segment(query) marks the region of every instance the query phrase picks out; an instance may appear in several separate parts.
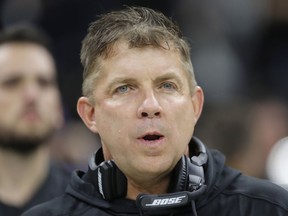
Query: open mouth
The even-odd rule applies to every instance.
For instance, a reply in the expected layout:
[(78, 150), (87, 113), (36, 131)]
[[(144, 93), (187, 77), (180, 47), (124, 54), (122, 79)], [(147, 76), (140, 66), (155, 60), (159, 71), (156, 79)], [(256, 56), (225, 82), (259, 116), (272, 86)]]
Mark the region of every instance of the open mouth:
[(151, 134), (147, 135), (146, 135), (142, 137), (143, 140), (148, 141), (154, 141), (159, 140), (164, 136), (162, 135), (155, 134), (149, 135)]

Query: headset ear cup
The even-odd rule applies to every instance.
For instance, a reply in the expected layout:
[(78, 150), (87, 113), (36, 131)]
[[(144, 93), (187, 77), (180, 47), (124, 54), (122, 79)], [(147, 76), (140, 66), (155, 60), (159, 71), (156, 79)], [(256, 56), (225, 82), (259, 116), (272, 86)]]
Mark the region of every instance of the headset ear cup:
[(113, 199), (125, 197), (127, 193), (127, 181), (126, 177), (123, 172), (119, 169), (113, 160), (104, 161), (104, 158), (102, 148), (100, 148), (92, 157), (89, 162), (88, 171), (84, 178), (89, 179), (98, 190), (104, 199), (109, 200), (113, 200)]
[(115, 186), (115, 198), (118, 198), (125, 197), (127, 193), (127, 179), (123, 172), (114, 164), (114, 165), (116, 168), (114, 170), (114, 178), (112, 178), (116, 181), (113, 183)]
[(125, 176), (112, 160), (108, 160), (110, 161), (105, 161), (100, 164), (97, 169), (98, 181), (98, 185), (99, 191), (102, 195), (104, 199), (108, 200), (112, 200), (118, 198), (124, 197), (126, 195), (127, 191), (127, 180)]
[(172, 174), (171, 183), (168, 190), (169, 193), (177, 192), (187, 190), (188, 174), (188, 166), (187, 168), (188, 159), (186, 156), (182, 156), (178, 163), (176, 165)]

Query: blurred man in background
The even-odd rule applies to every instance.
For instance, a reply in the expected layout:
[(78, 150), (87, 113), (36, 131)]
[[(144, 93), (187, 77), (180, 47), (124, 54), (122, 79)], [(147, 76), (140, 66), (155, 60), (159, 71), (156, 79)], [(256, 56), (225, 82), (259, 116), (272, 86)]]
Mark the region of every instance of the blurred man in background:
[(28, 208), (34, 205), (52, 198), (63, 192), (70, 174), (64, 172), (51, 163), (50, 159), (48, 142), (55, 130), (61, 128), (63, 121), (63, 116), (60, 95), (56, 80), (56, 68), (55, 63), (49, 48), (49, 41), (43, 33), (31, 27), (25, 26), (16, 26), (0, 33), (0, 39), (0, 215), (19, 215)]

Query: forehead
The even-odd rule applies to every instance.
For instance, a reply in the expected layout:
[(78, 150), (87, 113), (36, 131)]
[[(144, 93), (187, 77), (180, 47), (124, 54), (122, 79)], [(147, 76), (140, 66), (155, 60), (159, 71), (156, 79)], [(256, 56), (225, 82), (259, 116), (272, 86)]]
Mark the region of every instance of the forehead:
[(55, 64), (53, 59), (51, 55), (45, 48), (33, 43), (8, 43), (6, 44), (0, 45), (0, 78), (13, 75), (30, 76), (40, 75), (43, 76), (55, 76)]
[(115, 45), (111, 50), (110, 55), (105, 58), (102, 58), (99, 62), (101, 66), (100, 70), (104, 73), (111, 70), (115, 70), (116, 67), (118, 72), (121, 72), (121, 69), (127, 72), (129, 71), (133, 74), (137, 71), (143, 71), (147, 72), (153, 69), (159, 69), (158, 73), (163, 70), (163, 71), (168, 70), (174, 68), (185, 70), (184, 64), (181, 57), (179, 53), (176, 49), (165, 47), (156, 47), (147, 45), (142, 47), (129, 47), (128, 43), (123, 42)]

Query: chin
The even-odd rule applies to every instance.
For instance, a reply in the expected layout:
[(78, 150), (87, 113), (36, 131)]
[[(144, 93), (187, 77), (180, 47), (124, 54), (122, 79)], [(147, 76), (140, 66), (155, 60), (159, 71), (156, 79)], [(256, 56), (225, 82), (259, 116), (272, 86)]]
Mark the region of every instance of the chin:
[(144, 168), (140, 170), (140, 172), (145, 173), (148, 175), (158, 175), (162, 173), (164, 174), (168, 173), (173, 169), (171, 165), (165, 164), (165, 165), (164, 167), (163, 163), (156, 164), (154, 163), (153, 165), (147, 166)]

